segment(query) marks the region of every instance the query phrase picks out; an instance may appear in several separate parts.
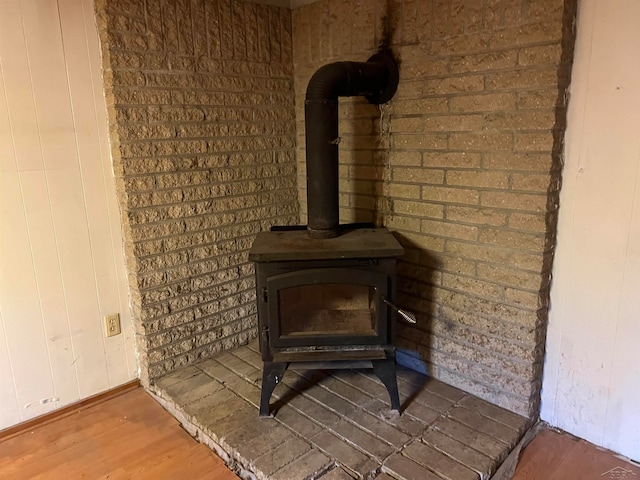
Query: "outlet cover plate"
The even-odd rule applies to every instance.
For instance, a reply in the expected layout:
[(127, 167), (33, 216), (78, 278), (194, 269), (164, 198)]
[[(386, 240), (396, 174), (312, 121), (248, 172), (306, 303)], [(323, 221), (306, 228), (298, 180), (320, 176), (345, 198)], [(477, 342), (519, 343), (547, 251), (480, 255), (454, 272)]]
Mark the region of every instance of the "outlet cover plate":
[(120, 321), (119, 312), (114, 314), (109, 314), (104, 317), (105, 321), (105, 329), (107, 337), (111, 337), (117, 335), (121, 333), (121, 325)]

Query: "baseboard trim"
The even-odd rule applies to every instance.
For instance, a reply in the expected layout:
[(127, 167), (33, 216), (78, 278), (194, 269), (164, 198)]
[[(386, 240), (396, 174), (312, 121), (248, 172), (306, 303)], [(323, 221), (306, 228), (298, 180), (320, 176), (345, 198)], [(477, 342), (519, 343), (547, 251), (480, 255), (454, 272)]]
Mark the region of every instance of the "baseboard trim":
[(58, 419), (81, 411), (138, 388), (140, 387), (140, 381), (137, 379), (119, 386), (89, 397), (56, 410), (7, 428), (0, 431), (0, 442), (51, 422)]

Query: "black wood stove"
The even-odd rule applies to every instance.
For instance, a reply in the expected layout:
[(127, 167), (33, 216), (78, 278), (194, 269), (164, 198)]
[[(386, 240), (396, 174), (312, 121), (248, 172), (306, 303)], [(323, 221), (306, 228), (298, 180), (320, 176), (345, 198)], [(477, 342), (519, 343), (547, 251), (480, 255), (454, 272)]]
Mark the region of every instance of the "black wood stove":
[(259, 232), (248, 257), (256, 263), (256, 284), (257, 292), (260, 348), (264, 364), (260, 411), (261, 416), (269, 415), (269, 399), (289, 364), (310, 368), (338, 368), (371, 367), (389, 391), (392, 409), (400, 410), (395, 370), (395, 312), (384, 301), (394, 302), (396, 282), (396, 258), (403, 254), (403, 250), (394, 237), (384, 227), (347, 229), (342, 235), (332, 239), (312, 239), (304, 230)]
[(249, 259), (255, 263), (260, 345), (264, 366), (260, 410), (260, 416), (269, 416), (269, 399), (290, 363), (303, 368), (338, 368), (371, 367), (388, 389), (393, 410), (400, 408), (395, 368), (395, 318), (396, 258), (403, 254), (403, 248), (385, 228), (339, 225), (338, 192), (338, 96), (364, 95), (373, 104), (385, 103), (394, 95), (398, 82), (398, 67), (389, 52), (380, 52), (365, 62), (339, 62), (323, 66), (312, 76), (307, 89), (305, 104), (305, 119), (307, 170), (308, 226), (289, 229), (282, 227), (258, 234), (249, 253)]

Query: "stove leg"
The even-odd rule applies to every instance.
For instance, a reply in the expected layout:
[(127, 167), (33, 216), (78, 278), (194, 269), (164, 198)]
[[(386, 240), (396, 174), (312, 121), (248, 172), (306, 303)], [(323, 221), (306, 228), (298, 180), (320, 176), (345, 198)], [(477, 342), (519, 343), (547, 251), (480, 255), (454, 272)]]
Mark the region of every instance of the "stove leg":
[(264, 362), (263, 371), (263, 375), (261, 391), (260, 409), (259, 412), (260, 417), (268, 417), (270, 413), (269, 411), (270, 407), (269, 402), (273, 391), (277, 385), (282, 380), (285, 371), (287, 367), (287, 363), (283, 362)]
[(391, 407), (394, 410), (400, 411), (400, 405), (399, 396), (396, 373), (396, 364), (394, 356), (383, 360), (372, 360), (372, 364), (375, 375), (383, 382), (390, 395)]

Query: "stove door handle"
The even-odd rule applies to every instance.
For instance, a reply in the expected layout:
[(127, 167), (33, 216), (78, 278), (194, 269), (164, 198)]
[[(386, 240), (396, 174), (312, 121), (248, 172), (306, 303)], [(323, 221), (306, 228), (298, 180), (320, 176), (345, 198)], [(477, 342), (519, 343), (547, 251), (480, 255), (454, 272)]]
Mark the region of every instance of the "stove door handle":
[(415, 314), (409, 311), (400, 308), (388, 300), (384, 297), (382, 297), (382, 301), (397, 312), (404, 321), (410, 324), (417, 324), (417, 319)]

